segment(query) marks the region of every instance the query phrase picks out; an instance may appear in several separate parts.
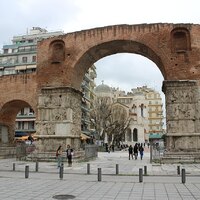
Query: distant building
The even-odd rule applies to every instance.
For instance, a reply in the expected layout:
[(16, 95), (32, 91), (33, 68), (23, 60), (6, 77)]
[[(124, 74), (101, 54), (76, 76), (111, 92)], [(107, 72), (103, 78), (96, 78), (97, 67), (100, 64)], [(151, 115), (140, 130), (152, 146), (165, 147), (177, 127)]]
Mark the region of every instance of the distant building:
[(152, 89), (145, 86), (132, 89), (132, 92), (125, 93), (125, 92), (118, 89), (109, 87), (103, 83), (96, 87), (95, 90), (96, 96), (105, 97), (109, 97), (113, 104), (117, 102), (126, 109), (130, 120), (130, 124), (124, 137), (124, 143), (131, 144), (137, 142), (143, 143), (149, 141), (149, 134), (153, 133), (162, 134), (163, 132), (163, 117), (162, 100), (160, 94), (156, 91)]
[[(4, 51), (0, 55), (0, 76), (3, 76), (13, 74), (21, 74), (32, 73), (36, 71), (37, 65), (37, 42), (43, 39), (61, 35), (65, 33), (61, 31), (49, 32), (45, 29), (38, 27), (33, 27), (28, 33), (24, 35), (14, 36), (12, 40), (12, 44), (4, 45), (2, 51)], [(94, 65), (88, 70), (88, 72), (85, 76), (81, 87), (84, 93), (83, 99), (82, 112), (83, 112), (82, 117), (82, 127), (81, 125), (82, 131), (89, 133), (90, 125), (89, 115), (91, 99), (93, 99), (94, 91), (93, 93), (94, 86), (95, 88), (94, 78), (96, 78), (96, 69)], [(35, 132), (35, 115), (34, 111), (30, 108), (24, 107), (18, 114), (16, 118), (16, 135), (23, 135)]]
[[(93, 64), (89, 69), (87, 73), (85, 74), (84, 79), (81, 86), (83, 94), (81, 109), (82, 107), (82, 118), (81, 129), (83, 134), (85, 134), (90, 137), (91, 135), (91, 130), (90, 113), (91, 108), (92, 110), (93, 105), (93, 101), (95, 97), (94, 89), (95, 87), (96, 86), (94, 81), (97, 76), (96, 72), (96, 68)], [(88, 138), (83, 135), (81, 136), (86, 138)]]

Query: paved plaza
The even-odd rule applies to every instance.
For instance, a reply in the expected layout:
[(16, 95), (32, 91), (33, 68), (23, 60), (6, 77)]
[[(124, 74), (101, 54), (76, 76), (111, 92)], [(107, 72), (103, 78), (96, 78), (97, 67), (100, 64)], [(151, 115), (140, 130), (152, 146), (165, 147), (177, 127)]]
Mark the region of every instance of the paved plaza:
[[(98, 158), (88, 162), (75, 162), (72, 167), (67, 167), (67, 163), (64, 163), (64, 172), (63, 177), (61, 177), (56, 162), (39, 162), (37, 171), (36, 162), (17, 161), (14, 159), (4, 159), (0, 160), (0, 200), (39, 200), (62, 199), (91, 200), (112, 200), (110, 199), (123, 200), (129, 199), (140, 200), (142, 199), (147, 200), (195, 200), (200, 199), (200, 164), (189, 164), (185, 165), (169, 164), (154, 164), (149, 162), (149, 153), (147, 148), (143, 160), (128, 160), (128, 155), (127, 151), (106, 153), (98, 153)], [(185, 168), (186, 174), (185, 183), (181, 182), (183, 181), (182, 176), (177, 173), (177, 166), (180, 166), (180, 171)], [(139, 169), (146, 170), (147, 174), (139, 178)], [(29, 166), (29, 170), (28, 177), (25, 178), (25, 170), (26, 166)], [(98, 169), (101, 169), (101, 177), (98, 173)]]

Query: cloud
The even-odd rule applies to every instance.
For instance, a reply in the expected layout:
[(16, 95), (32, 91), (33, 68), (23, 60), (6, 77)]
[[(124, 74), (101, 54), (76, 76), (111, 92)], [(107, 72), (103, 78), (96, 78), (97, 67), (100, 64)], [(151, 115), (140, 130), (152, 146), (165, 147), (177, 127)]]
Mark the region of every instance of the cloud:
[(97, 68), (97, 84), (101, 84), (101, 81), (104, 80), (104, 83), (109, 85), (110, 84), (114, 87), (119, 87), (125, 90), (126, 91), (130, 91), (131, 88), (146, 85), (151, 85), (151, 87), (155, 87), (161, 91), (162, 81), (163, 81), (163, 77), (160, 71), (156, 65), (150, 60), (140, 55), (123, 53), (124, 54), (117, 54), (103, 58), (94, 64)]

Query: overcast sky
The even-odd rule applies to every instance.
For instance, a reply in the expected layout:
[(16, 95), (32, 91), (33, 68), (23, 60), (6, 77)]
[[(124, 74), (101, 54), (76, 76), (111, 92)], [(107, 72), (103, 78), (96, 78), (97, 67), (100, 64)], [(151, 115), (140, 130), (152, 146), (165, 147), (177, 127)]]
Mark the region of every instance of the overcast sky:
[[(86, 29), (110, 25), (123, 24), (158, 23), (189, 23), (200, 24), (200, 0), (126, 0), (6, 0), (4, 1), (0, 1), (0, 6), (1, 10), (0, 15), (0, 47), (9, 43), (14, 35), (24, 34), (33, 27), (38, 26), (42, 28), (46, 28), (49, 31), (63, 30), (65, 33), (78, 31)], [(134, 54), (118, 54), (103, 58), (96, 63), (98, 80), (96, 82), (98, 86), (103, 79), (105, 84), (122, 89), (122, 90), (129, 91), (134, 87), (146, 85), (152, 87), (160, 92), (162, 84), (163, 78), (156, 65), (145, 57)]]

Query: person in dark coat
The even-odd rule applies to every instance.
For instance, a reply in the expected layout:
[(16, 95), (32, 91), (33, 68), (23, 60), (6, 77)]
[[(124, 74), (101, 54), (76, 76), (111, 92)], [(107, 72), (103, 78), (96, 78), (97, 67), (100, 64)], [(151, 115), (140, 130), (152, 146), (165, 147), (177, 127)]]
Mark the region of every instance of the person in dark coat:
[(66, 154), (68, 162), (68, 166), (71, 167), (72, 165), (72, 161), (73, 149), (69, 146), (71, 145), (67, 145)]
[(143, 159), (144, 151), (144, 149), (142, 145), (140, 145), (139, 149), (141, 161)]
[(131, 157), (133, 160), (133, 148), (131, 144), (128, 149), (129, 155), (129, 161)]
[(135, 159), (136, 160), (138, 156), (138, 146), (136, 142), (133, 149), (134, 153)]

